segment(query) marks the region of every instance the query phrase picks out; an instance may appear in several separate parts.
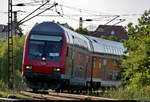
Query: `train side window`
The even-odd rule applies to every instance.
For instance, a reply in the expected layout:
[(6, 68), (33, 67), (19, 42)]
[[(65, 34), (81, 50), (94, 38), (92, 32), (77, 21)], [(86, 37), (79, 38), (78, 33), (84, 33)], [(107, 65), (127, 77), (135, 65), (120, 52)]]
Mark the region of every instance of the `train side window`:
[(107, 60), (103, 60), (103, 65), (105, 65), (106, 67)]
[(113, 80), (113, 71), (108, 71), (107, 76), (107, 80)]
[(102, 59), (99, 58), (99, 67), (97, 68), (101, 68), (102, 63)]
[(96, 57), (94, 57), (93, 64), (93, 68), (96, 68)]
[(116, 71), (114, 75), (115, 80), (120, 80), (118, 79), (119, 71), (118, 72)]
[(67, 40), (69, 43), (70, 41), (70, 40), (68, 32), (66, 30)]
[(99, 43), (94, 39), (92, 40), (96, 43)]
[(74, 36), (72, 35), (73, 40), (74, 38)]
[(117, 65), (117, 61), (115, 59), (113, 62), (113, 65), (117, 66), (115, 65)]
[(107, 79), (110, 80), (119, 80), (117, 79), (118, 77), (119, 71), (115, 71), (111, 70), (109, 71), (108, 72)]

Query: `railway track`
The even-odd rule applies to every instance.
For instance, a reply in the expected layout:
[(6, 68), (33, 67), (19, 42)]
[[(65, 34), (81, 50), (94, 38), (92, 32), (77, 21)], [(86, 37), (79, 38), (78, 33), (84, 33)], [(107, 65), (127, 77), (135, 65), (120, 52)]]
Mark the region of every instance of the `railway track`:
[(21, 91), (21, 94), (27, 96), (28, 96), (39, 99), (50, 100), (116, 100), (114, 99), (105, 98), (99, 97), (90, 96), (82, 95), (72, 94), (62, 93), (48, 92), (47, 94), (35, 93), (25, 91)]

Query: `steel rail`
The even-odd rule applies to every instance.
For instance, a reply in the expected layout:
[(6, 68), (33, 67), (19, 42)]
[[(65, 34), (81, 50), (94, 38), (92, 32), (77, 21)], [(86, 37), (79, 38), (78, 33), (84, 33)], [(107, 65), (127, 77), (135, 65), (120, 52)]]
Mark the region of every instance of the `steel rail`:
[(62, 93), (50, 92), (47, 94), (34, 93), (23, 91), (21, 91), (21, 94), (26, 96), (30, 96), (34, 98), (42, 99), (49, 100), (117, 100), (115, 99), (106, 98), (100, 97), (91, 96), (83, 95), (72, 94)]

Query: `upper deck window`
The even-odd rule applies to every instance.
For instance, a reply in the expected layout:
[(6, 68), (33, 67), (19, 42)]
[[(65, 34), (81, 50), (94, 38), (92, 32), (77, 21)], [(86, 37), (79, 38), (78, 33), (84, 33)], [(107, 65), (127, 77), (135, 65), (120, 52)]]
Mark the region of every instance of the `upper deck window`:
[(60, 36), (53, 36), (39, 35), (31, 35), (30, 38), (32, 40), (40, 40), (53, 41), (61, 41), (62, 39), (62, 37)]
[(99, 43), (94, 39), (92, 40), (96, 43)]

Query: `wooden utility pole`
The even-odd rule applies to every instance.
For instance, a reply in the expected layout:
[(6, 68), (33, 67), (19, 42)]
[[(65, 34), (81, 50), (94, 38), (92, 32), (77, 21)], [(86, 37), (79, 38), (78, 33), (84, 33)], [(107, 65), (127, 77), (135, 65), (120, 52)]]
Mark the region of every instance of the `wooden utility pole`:
[(12, 90), (13, 90), (15, 86), (14, 83), (15, 79), (14, 76), (14, 67), (13, 52), (13, 28), (12, 15), (13, 11), (12, 13), (12, 0), (8, 0), (8, 88)]

